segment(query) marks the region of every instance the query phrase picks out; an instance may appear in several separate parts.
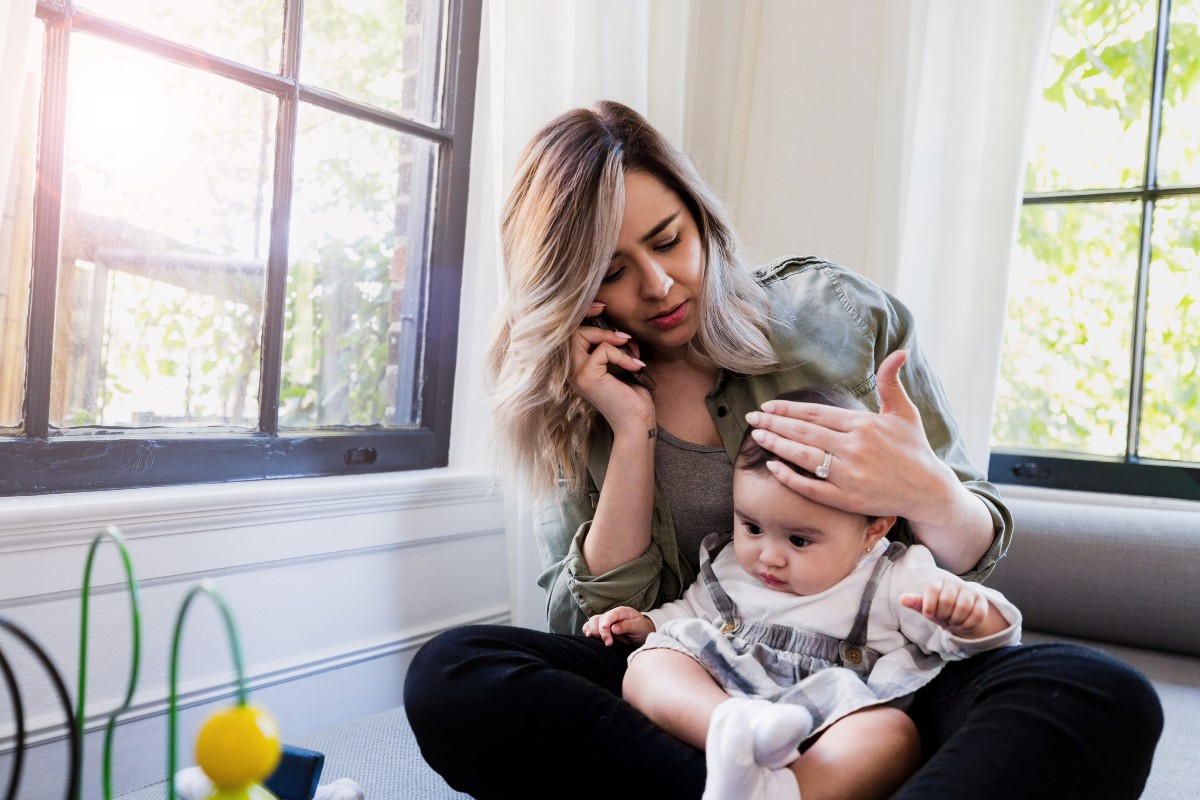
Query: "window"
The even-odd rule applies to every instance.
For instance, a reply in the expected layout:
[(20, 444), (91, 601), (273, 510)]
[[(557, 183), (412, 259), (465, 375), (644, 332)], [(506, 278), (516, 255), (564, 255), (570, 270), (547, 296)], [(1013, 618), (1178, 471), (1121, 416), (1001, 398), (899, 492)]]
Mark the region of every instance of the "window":
[(1200, 0), (1061, 0), (1044, 90), (1036, 104), (1019, 237), (1010, 275), (1009, 300), (990, 471), (993, 480), (1065, 488), (1200, 499), (1200, 85)]
[(480, 0), (38, 0), (24, 85), (6, 94), (20, 97), (12, 143), (12, 159), (0, 158), (5, 213), (0, 233), (0, 495), (412, 469), (445, 465), (448, 448), (480, 9)]

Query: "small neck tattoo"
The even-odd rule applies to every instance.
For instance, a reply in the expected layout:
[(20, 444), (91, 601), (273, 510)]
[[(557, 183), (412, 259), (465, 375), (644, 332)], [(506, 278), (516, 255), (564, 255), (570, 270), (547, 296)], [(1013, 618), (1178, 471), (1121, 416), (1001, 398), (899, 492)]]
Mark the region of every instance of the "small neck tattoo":
[(649, 429), (648, 432), (648, 439), (652, 439), (656, 437), (656, 429)]

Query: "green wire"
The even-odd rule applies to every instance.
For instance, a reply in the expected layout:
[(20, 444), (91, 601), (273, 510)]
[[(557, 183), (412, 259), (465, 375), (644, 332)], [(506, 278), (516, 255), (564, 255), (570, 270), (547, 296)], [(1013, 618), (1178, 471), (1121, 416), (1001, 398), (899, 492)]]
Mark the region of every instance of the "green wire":
[(223, 619), (230, 642), (236, 676), (237, 707), (247, 705), (248, 693), (246, 687), (241, 646), (232, 615), (226, 602), (213, 581), (206, 578), (188, 592), (179, 611), (174, 628), (170, 667), (170, 679), (168, 731), (168, 800), (175, 798), (175, 777), (177, 766), (177, 689), (178, 659), (184, 618), (194, 598), (202, 593), (210, 597), (217, 606)]
[[(132, 657), (128, 684), (124, 700), (108, 719), (105, 733), (102, 770), (104, 798), (108, 800), (112, 799), (112, 746), (118, 717), (128, 709), (132, 701), (137, 682), (140, 660), (140, 594), (123, 534), (114, 526), (109, 526), (94, 537), (88, 552), (84, 574), (81, 608), (81, 624), (76, 722), (81, 742), (84, 734), (87, 649), (91, 573), (97, 547), (106, 538), (111, 539), (118, 548), (125, 569), (130, 596), (132, 627)], [(82, 772), (82, 749), (80, 755), (80, 768)], [(79, 797), (83, 793), (80, 786)]]

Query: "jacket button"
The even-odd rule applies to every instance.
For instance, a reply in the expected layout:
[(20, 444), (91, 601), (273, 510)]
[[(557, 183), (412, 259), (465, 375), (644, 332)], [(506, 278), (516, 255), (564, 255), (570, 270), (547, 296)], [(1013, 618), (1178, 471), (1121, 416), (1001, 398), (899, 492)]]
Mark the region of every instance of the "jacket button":
[(728, 413), (728, 408), (722, 405), (718, 407), (717, 412), (718, 417), (725, 417)]

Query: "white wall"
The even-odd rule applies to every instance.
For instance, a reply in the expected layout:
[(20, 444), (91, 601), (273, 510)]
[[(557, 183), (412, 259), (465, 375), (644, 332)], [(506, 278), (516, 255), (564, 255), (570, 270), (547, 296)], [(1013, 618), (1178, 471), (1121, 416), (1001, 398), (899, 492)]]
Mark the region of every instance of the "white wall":
[[(160, 780), (165, 774), (165, 724), (170, 634), (183, 596), (200, 578), (214, 578), (232, 607), (243, 642), (246, 671), (252, 693), (276, 714), (287, 740), (400, 705), (404, 668), (417, 647), (437, 631), (468, 622), (508, 622), (511, 615), (506, 571), (495, 567), (506, 560), (502, 502), (487, 477), (463, 471), (434, 470), (418, 473), (228, 484), (0, 500), (0, 613), (28, 628), (50, 651), (74, 691), (80, 586), (87, 547), (95, 530), (115, 522), (126, 535), (143, 596), (143, 650), (140, 686), (127, 724), (118, 732), (118, 791)], [(128, 602), (116, 549), (107, 543), (98, 553), (90, 635), (88, 728), (98, 731), (124, 695), (130, 658)], [(232, 664), (225, 634), (211, 605), (201, 596), (186, 621), (179, 692), (184, 706), (226, 699), (232, 692)], [(62, 735), (50, 696), (35, 691), (27, 700), (32, 741), (49, 743)], [(31, 758), (48, 770), (48, 787), (60, 786), (61, 755), (57, 746)], [(188, 759), (199, 711), (181, 729), (182, 757)], [(86, 787), (98, 788), (96, 742), (89, 754)], [(29, 782), (26, 796), (54, 796), (57, 792)], [(28, 662), (19, 673), (34, 672)]]

